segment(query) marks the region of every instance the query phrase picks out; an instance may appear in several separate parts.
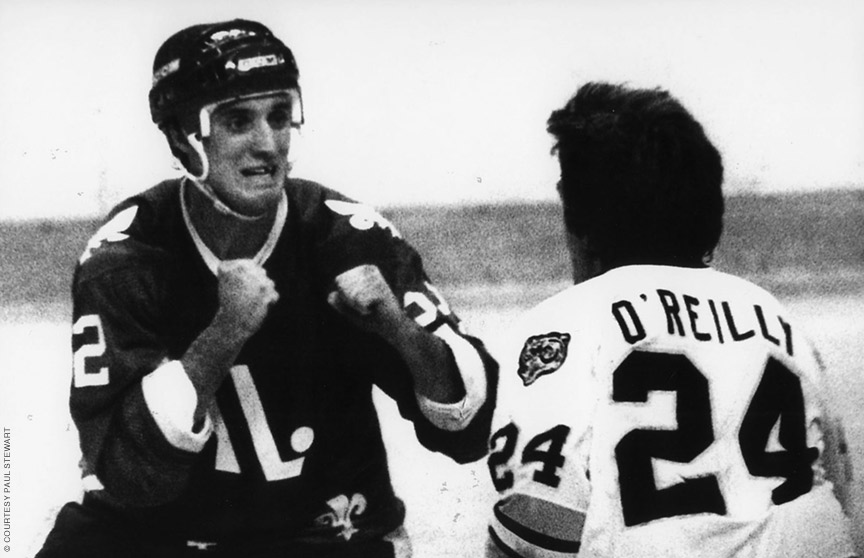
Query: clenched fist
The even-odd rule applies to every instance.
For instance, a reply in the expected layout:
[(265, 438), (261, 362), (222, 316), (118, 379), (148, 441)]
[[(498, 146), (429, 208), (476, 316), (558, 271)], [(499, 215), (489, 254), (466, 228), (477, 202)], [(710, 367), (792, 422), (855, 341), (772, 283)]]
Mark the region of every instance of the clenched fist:
[(219, 305), (217, 316), (228, 324), (241, 336), (249, 337), (259, 329), (269, 310), (270, 306), (278, 300), (279, 296), (272, 281), (261, 266), (249, 259), (226, 260), (220, 264), (217, 274)]
[(407, 365), (417, 393), (441, 403), (453, 403), (464, 397), (465, 392), (450, 351), (443, 340), (424, 329), (408, 316), (377, 267), (373, 265), (362, 265), (338, 275), (335, 280), (335, 289), (328, 295), (328, 302), (360, 328), (374, 333), (394, 347)]
[(378, 268), (373, 265), (362, 265), (338, 275), (335, 280), (335, 289), (328, 296), (329, 304), (353, 321), (358, 326), (390, 340), (408, 324), (414, 324), (405, 314), (397, 299)]

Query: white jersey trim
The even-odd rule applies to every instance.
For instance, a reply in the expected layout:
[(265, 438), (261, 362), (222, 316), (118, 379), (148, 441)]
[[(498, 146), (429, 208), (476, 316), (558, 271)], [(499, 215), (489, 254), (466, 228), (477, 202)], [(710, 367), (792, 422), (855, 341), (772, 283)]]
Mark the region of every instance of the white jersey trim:
[(484, 365), (476, 349), (466, 340), (455, 332), (449, 324), (437, 329), (434, 333), (446, 343), (453, 353), (456, 364), (465, 389), (465, 395), (462, 400), (454, 403), (442, 403), (434, 401), (423, 395), (417, 393), (416, 397), (421, 411), (432, 424), (444, 430), (451, 431), (459, 431), (466, 428), (486, 400), (487, 383)]
[(169, 443), (182, 450), (197, 453), (201, 451), (212, 433), (213, 425), (209, 415), (205, 417), (205, 423), (198, 433), (193, 431), (195, 409), (197, 405), (197, 394), (180, 361), (173, 360), (164, 363), (142, 379), (142, 390), (146, 404), (158, 427)]

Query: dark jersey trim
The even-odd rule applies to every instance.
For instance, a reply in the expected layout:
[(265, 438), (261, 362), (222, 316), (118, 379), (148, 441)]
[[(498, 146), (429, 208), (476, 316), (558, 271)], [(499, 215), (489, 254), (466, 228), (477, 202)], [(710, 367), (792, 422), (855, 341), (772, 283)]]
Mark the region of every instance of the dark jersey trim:
[(487, 528), (492, 541), (505, 555), (511, 558), (526, 558), (507, 545), (503, 541), (497, 534), (491, 526)]

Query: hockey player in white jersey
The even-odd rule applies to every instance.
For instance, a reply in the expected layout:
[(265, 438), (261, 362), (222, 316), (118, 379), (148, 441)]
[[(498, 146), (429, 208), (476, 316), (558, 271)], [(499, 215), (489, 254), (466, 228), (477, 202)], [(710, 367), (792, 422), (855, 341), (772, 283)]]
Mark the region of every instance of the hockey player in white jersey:
[(589, 82), (547, 121), (561, 169), (559, 186), (575, 285), (532, 309), (513, 326), (501, 357), (499, 404), (490, 441), (489, 469), (499, 496), (490, 521), (487, 555), (499, 557), (785, 557), (847, 558), (855, 554), (844, 509), (851, 473), (842, 428), (832, 411), (823, 366), (800, 325), (772, 295), (748, 281), (708, 267), (723, 226), (722, 160), (700, 125), (669, 92)]

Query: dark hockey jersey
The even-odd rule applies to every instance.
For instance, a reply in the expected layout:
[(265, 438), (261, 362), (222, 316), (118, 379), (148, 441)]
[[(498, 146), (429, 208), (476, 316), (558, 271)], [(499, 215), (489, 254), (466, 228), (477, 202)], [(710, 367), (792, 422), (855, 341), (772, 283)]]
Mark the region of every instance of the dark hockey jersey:
[[(426, 447), (466, 463), (485, 454), (495, 390), (496, 366), (480, 341), (463, 334), (457, 318), (429, 282), (418, 255), (380, 214), (317, 184), (291, 178), (286, 182), (287, 215), (262, 264), (280, 295), (258, 332), (248, 340), (217, 394), (217, 404), (208, 414), (214, 430), (201, 450), (184, 449), (169, 441), (155, 420), (142, 388), (142, 379), (167, 362), (179, 359), (212, 318), (218, 305), (216, 277), (203, 256), (184, 217), (182, 180), (167, 181), (118, 205), (84, 250), (74, 278), (72, 415), (80, 433), (83, 475), (97, 478), (101, 488), (88, 493), (84, 502), (107, 509), (162, 538), (205, 541), (260, 540), (336, 541), (379, 537), (402, 524), (405, 509), (393, 491), (371, 389), (375, 384), (396, 401), (403, 416), (413, 422), (418, 439)], [(336, 275), (362, 264), (376, 264), (410, 316), (431, 331), (468, 341), (485, 367), (484, 402), (461, 431), (435, 427), (421, 411), (408, 369), (385, 341), (353, 327), (326, 303)]]

